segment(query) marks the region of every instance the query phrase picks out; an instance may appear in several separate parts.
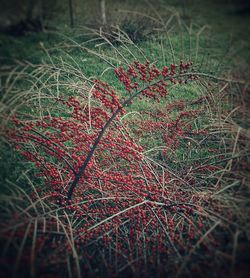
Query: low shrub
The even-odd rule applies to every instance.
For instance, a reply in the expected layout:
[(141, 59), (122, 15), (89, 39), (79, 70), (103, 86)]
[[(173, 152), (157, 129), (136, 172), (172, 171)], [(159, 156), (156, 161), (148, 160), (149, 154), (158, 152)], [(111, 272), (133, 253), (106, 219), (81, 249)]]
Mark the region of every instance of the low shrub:
[[(175, 269), (168, 266), (180, 264), (182, 258), (202, 236), (211, 224), (204, 210), (204, 206), (209, 206), (209, 197), (201, 193), (202, 186), (196, 178), (197, 174), (215, 170), (213, 165), (197, 167), (195, 171), (189, 171), (193, 175), (185, 173), (176, 174), (144, 154), (145, 150), (134, 133), (158, 132), (166, 146), (161, 149), (162, 156), (167, 157), (170, 149), (176, 149), (182, 140), (191, 132), (202, 135), (207, 132), (195, 130), (191, 120), (197, 113), (189, 111), (183, 111), (173, 118), (170, 113), (178, 104), (174, 103), (164, 112), (147, 112), (151, 119), (136, 126), (136, 131), (130, 132), (129, 124), (120, 119), (126, 112), (126, 107), (132, 103), (136, 97), (158, 101), (168, 96), (168, 87), (172, 84), (184, 85), (199, 78), (192, 71), (192, 63), (171, 64), (160, 69), (148, 62), (142, 63), (135, 61), (125, 69), (120, 67), (114, 71), (126, 90), (120, 98), (110, 85), (100, 80), (94, 80), (90, 94), (67, 97), (56, 97), (54, 105), (63, 112), (59, 115), (50, 109), (48, 114), (35, 119), (24, 114), (17, 114), (12, 117), (12, 127), (6, 131), (7, 137), (24, 157), (36, 166), (36, 175), (43, 179), (44, 187), (32, 191), (29, 198), (35, 203), (45, 200), (50, 203), (46, 218), (49, 223), (46, 232), (39, 235), (43, 248), (38, 243), (31, 247), (32, 258), (40, 256), (39, 252), (46, 246), (56, 250), (49, 255), (59, 262), (63, 258), (57, 252), (62, 244), (67, 248), (67, 254), (77, 262), (71, 271), (79, 274), (83, 269), (89, 275), (105, 273), (109, 275), (135, 274), (143, 267), (148, 276), (156, 270), (167, 274)], [(43, 225), (40, 217), (35, 226), (31, 225), (28, 230), (23, 226), (19, 231), (20, 239), (24, 236), (27, 242), (32, 242), (36, 228), (41, 231)], [(217, 244), (215, 239), (209, 233), (205, 240), (199, 244), (201, 248), (208, 249)], [(56, 217), (52, 211), (57, 211)], [(62, 228), (63, 234), (59, 232)]]

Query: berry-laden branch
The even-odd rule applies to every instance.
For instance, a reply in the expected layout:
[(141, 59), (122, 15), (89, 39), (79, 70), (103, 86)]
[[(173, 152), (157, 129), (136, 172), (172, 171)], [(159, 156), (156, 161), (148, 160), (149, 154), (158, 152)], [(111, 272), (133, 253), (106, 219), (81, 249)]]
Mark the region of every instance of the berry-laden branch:
[[(84, 162), (75, 176), (75, 178), (71, 184), (67, 194), (67, 201), (71, 200), (74, 190), (82, 176), (83, 176), (88, 164), (93, 156), (95, 151), (105, 132), (116, 117), (119, 113), (124, 112), (124, 108), (132, 102), (134, 98), (135, 98), (141, 94), (147, 97), (153, 98), (157, 98), (157, 94), (161, 97), (166, 96), (168, 92), (167, 92), (166, 88), (167, 84), (166, 81), (169, 80), (174, 83), (177, 83), (176, 76), (176, 65), (171, 64), (170, 69), (166, 66), (160, 71), (156, 66), (150, 67), (150, 63), (148, 62), (144, 65), (135, 60), (134, 64), (130, 65), (128, 70), (126, 73), (122, 67), (115, 70), (116, 73), (128, 92), (135, 91), (131, 96), (120, 105), (118, 103), (118, 107), (109, 119), (105, 124), (101, 130), (86, 158)], [(191, 64), (191, 63), (184, 64), (181, 61), (179, 69), (180, 69), (178, 77), (181, 79), (177, 80), (181, 83), (186, 83), (189, 79), (191, 80), (197, 78), (191, 74), (187, 74), (187, 72)], [(138, 90), (139, 83), (134, 81), (139, 78), (143, 83), (149, 83), (143, 88)], [(180, 77), (187, 77), (184, 80)], [(132, 82), (132, 77), (134, 80)], [(161, 77), (165, 79), (161, 79)], [(153, 80), (157, 80), (153, 82)]]

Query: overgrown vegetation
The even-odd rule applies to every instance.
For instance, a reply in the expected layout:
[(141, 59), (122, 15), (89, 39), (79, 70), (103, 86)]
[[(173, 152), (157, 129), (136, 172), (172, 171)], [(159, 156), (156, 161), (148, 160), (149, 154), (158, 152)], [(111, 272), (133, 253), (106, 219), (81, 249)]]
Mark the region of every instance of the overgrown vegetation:
[[(234, 64), (235, 48), (225, 46), (225, 42), (215, 42), (208, 28), (192, 26), (175, 11), (167, 9), (169, 17), (164, 20), (156, 9), (150, 20), (142, 12), (127, 16), (116, 26), (110, 25), (100, 29), (79, 27), (71, 31), (64, 30), (63, 34), (48, 34), (52, 43), (39, 43), (39, 50), (32, 50), (34, 54), (28, 61), (19, 60), (2, 68), (1, 76), (3, 93), (1, 99), (1, 157), (4, 170), (1, 177), (1, 243), (2, 247), (1, 270), (6, 277), (119, 277), (128, 276), (213, 277), (233, 275), (242, 267), (241, 247), (249, 237), (249, 190), (247, 176), (240, 165), (247, 165), (249, 157), (248, 134), (247, 126), (238, 120), (236, 113), (246, 113), (234, 107), (232, 99), (239, 101), (237, 96), (248, 90), (246, 81), (229, 73)], [(152, 21), (157, 22), (154, 29), (148, 28)]]

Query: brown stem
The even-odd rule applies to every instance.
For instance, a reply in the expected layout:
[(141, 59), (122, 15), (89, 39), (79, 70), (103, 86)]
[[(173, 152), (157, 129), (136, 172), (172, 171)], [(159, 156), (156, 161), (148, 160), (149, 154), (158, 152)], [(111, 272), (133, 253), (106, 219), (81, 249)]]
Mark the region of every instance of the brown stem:
[(121, 111), (123, 107), (129, 105), (131, 101), (143, 91), (149, 87), (150, 86), (157, 84), (159, 81), (153, 83), (148, 85), (135, 93), (122, 103), (121, 107), (118, 108), (109, 119), (101, 130), (92, 147), (87, 157), (81, 167), (80, 167), (78, 172), (69, 188), (67, 195), (67, 201), (71, 200), (73, 192), (79, 181), (82, 176), (83, 176), (88, 164), (92, 157), (97, 147), (105, 132), (108, 128), (112, 122)]

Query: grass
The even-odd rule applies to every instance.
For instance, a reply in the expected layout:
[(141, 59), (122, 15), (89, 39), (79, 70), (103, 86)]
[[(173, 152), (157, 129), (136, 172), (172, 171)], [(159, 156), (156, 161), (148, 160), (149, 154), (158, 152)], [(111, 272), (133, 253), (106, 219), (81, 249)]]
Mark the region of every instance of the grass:
[[(178, 18), (170, 31), (162, 30), (156, 35), (135, 44), (125, 38), (117, 44), (109, 37), (97, 36), (92, 33), (91, 37), (98, 37), (97, 41), (87, 41), (85, 36), (81, 36), (83, 28), (79, 28), (75, 31), (66, 30), (63, 35), (55, 33), (33, 35), (18, 39), (2, 36), (2, 48), (1, 52), (5, 62), (1, 76), (4, 92), (1, 99), (1, 115), (3, 126), (8, 124), (9, 115), (20, 110), (24, 117), (31, 117), (32, 121), (50, 113), (65, 116), (64, 111), (59, 107), (55, 109), (54, 97), (59, 95), (64, 97), (89, 91), (89, 81), (97, 77), (113, 85), (122, 96), (123, 88), (113, 74), (113, 67), (126, 65), (135, 58), (141, 60), (148, 59), (160, 66), (182, 59), (193, 60), (197, 64), (196, 71), (214, 76), (214, 79), (201, 78), (199, 82), (183, 86), (172, 86), (166, 101), (159, 103), (145, 100), (136, 102), (129, 108), (122, 121), (131, 127), (130, 135), (136, 138), (146, 148), (145, 157), (158, 178), (171, 172), (172, 178), (167, 188), (177, 187), (178, 191), (173, 190), (171, 198), (180, 190), (190, 190), (194, 196), (202, 196), (201, 207), (194, 218), (188, 220), (184, 216), (173, 213), (173, 218), (176, 222), (175, 233), (181, 225), (193, 226), (188, 222), (203, 218), (207, 220), (198, 238), (193, 240), (187, 253), (180, 254), (171, 240), (167, 243), (174, 251), (170, 257), (168, 264), (161, 258), (168, 268), (164, 270), (170, 275), (175, 275), (173, 270), (177, 266), (177, 275), (191, 275), (195, 270), (199, 278), (202, 274), (204, 267), (209, 270), (209, 263), (215, 274), (227, 275), (236, 273), (239, 263), (237, 259), (239, 243), (245, 240), (248, 229), (247, 199), (244, 195), (249, 191), (237, 174), (230, 174), (230, 170), (234, 168), (235, 160), (241, 160), (243, 156), (248, 155), (247, 145), (243, 151), (240, 145), (244, 143), (238, 130), (234, 133), (229, 132), (232, 116), (232, 103), (223, 99), (234, 90), (238, 92), (243, 88), (237, 83), (221, 81), (219, 79), (232, 79), (230, 71), (238, 62), (234, 55), (239, 46), (233, 46), (225, 40), (227, 27), (220, 22), (227, 17), (225, 8), (217, 17), (218, 8), (209, 9), (202, 18), (196, 20), (198, 6), (193, 4), (190, 8), (190, 16), (195, 23), (192, 27), (186, 23), (180, 25)], [(107, 266), (115, 262), (115, 275), (135, 274), (135, 268), (138, 257), (121, 261), (110, 255), (115, 245), (110, 244), (108, 252), (96, 247), (96, 239), (91, 243), (88, 251), (77, 248), (77, 228), (82, 225), (82, 221), (77, 221), (71, 213), (49, 202), (44, 194), (47, 185), (45, 181), (35, 176), (34, 166), (26, 162), (2, 139), (1, 164), (3, 171), (1, 177), (1, 207), (2, 227), (1, 232), (4, 245), (2, 257), (6, 273), (12, 271), (5, 260), (10, 258), (14, 261), (13, 275), (23, 272), (31, 276), (41, 273), (64, 277), (66, 272), (69, 277), (82, 277), (84, 267), (88, 276), (94, 276), (96, 272), (104, 273), (102, 277), (110, 275)], [(160, 132), (146, 132), (139, 138), (132, 132), (137, 124), (153, 116), (145, 115), (143, 111), (167, 111), (167, 105), (182, 99), (185, 104), (185, 109), (199, 110), (199, 114), (192, 122), (195, 127), (208, 130), (208, 136), (192, 135), (188, 139), (182, 140), (179, 147), (167, 158), (159, 155), (163, 143)], [(197, 188), (178, 187), (176, 180), (188, 180), (194, 177), (198, 183)], [(197, 173), (197, 167), (213, 164), (219, 168), (203, 173)], [(112, 215), (92, 225), (92, 230), (104, 223), (108, 223), (116, 215)], [(239, 23), (234, 25), (234, 37), (239, 38), (242, 33), (242, 27)], [(211, 18), (217, 18), (209, 30), (201, 25)], [(174, 119), (182, 109), (177, 106), (171, 114)], [(123, 233), (128, 241), (128, 226), (124, 223)], [(56, 246), (53, 252), (48, 251), (47, 246)], [(213, 246), (218, 246), (218, 252), (212, 252)], [(99, 257), (94, 264), (91, 256)], [(247, 57), (245, 49), (240, 59)], [(219, 23), (223, 34), (218, 34)], [(209, 97), (204, 101), (200, 101), (200, 97)], [(160, 222), (154, 209), (154, 217)], [(219, 7), (212, 2), (210, 7)], [(204, 252), (207, 245), (210, 252)], [(63, 246), (69, 247), (65, 253)], [(136, 203), (135, 208), (142, 204)], [(13, 41), (19, 42), (13, 46)], [(163, 233), (169, 233), (163, 228)], [(212, 35), (215, 29), (217, 34)], [(126, 213), (120, 210), (119, 214)], [(214, 243), (215, 238), (219, 243)]]

